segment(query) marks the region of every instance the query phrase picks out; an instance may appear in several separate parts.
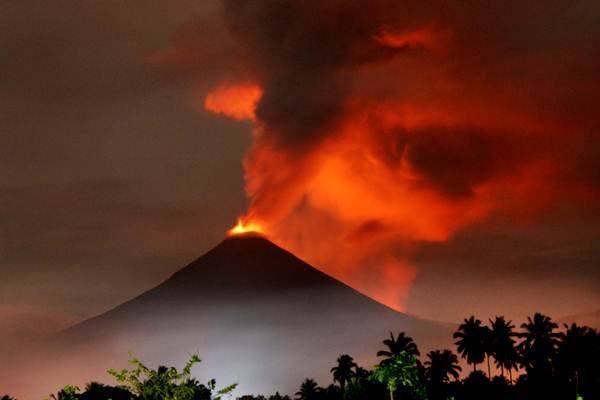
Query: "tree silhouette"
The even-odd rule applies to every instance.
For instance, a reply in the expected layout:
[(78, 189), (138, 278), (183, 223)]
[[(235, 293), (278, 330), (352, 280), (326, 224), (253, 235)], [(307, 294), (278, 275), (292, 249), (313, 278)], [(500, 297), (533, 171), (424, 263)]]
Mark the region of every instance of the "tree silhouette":
[[(547, 400), (600, 399), (600, 331), (576, 324), (564, 325), (564, 332), (558, 332), (558, 326), (548, 316), (537, 313), (521, 325), (522, 332), (516, 334), (513, 323), (500, 316), (490, 319), (490, 328), (483, 326), (481, 321), (472, 316), (464, 321), (453, 335), (460, 353), (473, 367), (473, 371), (462, 381), (458, 379), (461, 371), (456, 354), (449, 350), (437, 350), (427, 353), (424, 365), (417, 360), (418, 349), (412, 338), (401, 333), (396, 337), (392, 334), (383, 342), (388, 349), (377, 352), (378, 357), (386, 357), (372, 371), (359, 367), (348, 354), (340, 354), (332, 371), (334, 383), (322, 388), (312, 379), (303, 380), (295, 400), (378, 400), (397, 397), (407, 400), (424, 399), (427, 393), (429, 400), (475, 400), (542, 399)], [(49, 398), (57, 400), (218, 400), (232, 391), (235, 384), (216, 392), (214, 379), (203, 385), (190, 375), (192, 366), (201, 360), (195, 354), (180, 372), (176, 368), (161, 366), (154, 371), (132, 357), (133, 370), (108, 371), (122, 386), (114, 387), (95, 382), (89, 383), (82, 394), (76, 386), (67, 386)], [(492, 378), (476, 368), (485, 358), (486, 352), (493, 357), (502, 374)], [(278, 394), (269, 397), (259, 394), (241, 396), (238, 400), (290, 400), (290, 396), (282, 396)], [(518, 364), (526, 370), (513, 383), (511, 372)], [(16, 400), (6, 394), (0, 400)], [(507, 368), (510, 378), (510, 383), (504, 376)], [(515, 337), (521, 338), (520, 343), (516, 344)]]
[(527, 371), (528, 375), (547, 376), (551, 375), (552, 371), (552, 361), (555, 357), (560, 335), (554, 331), (558, 326), (556, 323), (552, 322), (551, 318), (539, 313), (535, 313), (533, 319), (529, 316), (527, 322), (522, 324), (521, 327), (525, 331), (518, 335), (523, 339), (519, 345), (519, 349), (522, 355), (521, 364)]
[(340, 356), (337, 360), (337, 365), (330, 370), (333, 374), (334, 382), (339, 382), (342, 392), (345, 388), (345, 383), (355, 374), (354, 370), (357, 366), (352, 357), (346, 354)]
[(481, 332), (483, 339), (483, 345), (485, 356), (485, 358), (487, 365), (488, 378), (491, 379), (491, 370), (490, 359), (493, 355), (493, 338), (491, 329), (486, 326), (482, 326), (482, 331)]
[(354, 377), (361, 378), (367, 378), (370, 376), (371, 372), (364, 368), (360, 366), (356, 366), (355, 369), (354, 373)]
[(50, 394), (50, 398), (54, 400), (77, 400), (77, 393), (80, 389), (76, 386), (70, 385), (66, 385), (60, 391), (55, 394)]
[(85, 391), (76, 397), (80, 400), (104, 400), (108, 399), (115, 400), (130, 400), (133, 398), (133, 394), (127, 390), (122, 388), (111, 386), (106, 385), (96, 382), (91, 382), (86, 385)]
[(579, 326), (574, 323), (570, 326), (565, 324), (566, 331), (560, 335), (561, 340), (558, 347), (555, 364), (559, 376), (565, 379), (567, 383), (574, 387), (574, 391), (577, 395), (582, 394), (584, 398), (597, 398), (600, 394), (600, 367), (597, 362), (600, 357), (600, 334), (593, 329), (585, 326)]
[(476, 366), (484, 361), (486, 353), (486, 338), (487, 332), (484, 326), (481, 325), (481, 321), (472, 316), (468, 319), (465, 319), (463, 323), (459, 326), (458, 331), (453, 334), (453, 338), (458, 339), (455, 343), (457, 346), (458, 351), (461, 356), (466, 359), (468, 363), (473, 365), (473, 371), (476, 371)]
[(385, 363), (394, 358), (405, 352), (414, 356), (419, 356), (420, 353), (416, 344), (411, 336), (407, 336), (404, 332), (400, 332), (396, 338), (393, 334), (394, 333), (390, 332), (390, 338), (383, 340), (383, 344), (387, 347), (387, 350), (381, 350), (377, 352), (377, 357), (386, 357), (380, 363)]
[(371, 372), (361, 367), (357, 367), (355, 370), (355, 375), (347, 382), (343, 397), (344, 400), (370, 400), (386, 398), (388, 395), (387, 387), (372, 377)]
[(457, 356), (451, 350), (442, 350), (444, 351), (434, 350), (436, 351), (431, 351), (427, 354), (428, 360), (425, 361), (425, 373), (429, 383), (430, 394), (433, 399), (446, 399), (446, 394), (444, 388), (449, 381), (451, 377), (457, 380), (462, 369), (458, 364)]
[(512, 369), (517, 367), (518, 355), (515, 346), (516, 341), (512, 338), (517, 337), (517, 333), (513, 331), (516, 326), (512, 325), (512, 321), (506, 321), (503, 316), (496, 316), (494, 320), (490, 319), (491, 343), (491, 351), (496, 363), (496, 365), (501, 371), (501, 375), (505, 377), (505, 369), (508, 370), (510, 383), (512, 380)]
[(340, 387), (334, 384), (331, 384), (324, 388), (321, 388), (319, 394), (319, 399), (322, 400), (343, 400), (344, 392)]
[(461, 395), (459, 398), (471, 400), (490, 400), (490, 389), (491, 383), (487, 376), (486, 376), (484, 372), (476, 370), (471, 372), (463, 381), (463, 386)]
[(317, 383), (312, 379), (307, 378), (301, 383), (300, 390), (295, 394), (297, 400), (314, 400), (318, 399), (320, 394), (321, 390)]
[(428, 360), (424, 363), (429, 380), (434, 382), (445, 383), (449, 381), (451, 377), (457, 380), (462, 369), (458, 364), (457, 356), (450, 350), (434, 350), (436, 351), (431, 351), (427, 354)]
[(291, 400), (289, 396), (285, 395), (282, 395), (278, 392), (277, 392), (273, 395), (269, 396), (268, 400)]

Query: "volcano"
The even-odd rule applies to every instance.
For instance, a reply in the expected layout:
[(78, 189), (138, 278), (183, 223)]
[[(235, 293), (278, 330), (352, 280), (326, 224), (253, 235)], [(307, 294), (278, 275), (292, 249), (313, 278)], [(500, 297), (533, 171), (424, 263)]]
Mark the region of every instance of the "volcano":
[(195, 372), (200, 379), (216, 378), (223, 385), (235, 382), (239, 383), (239, 393), (294, 393), (304, 378), (311, 377), (323, 384), (330, 382), (330, 369), (340, 354), (349, 353), (362, 365), (370, 368), (376, 361), (375, 355), (390, 332), (405, 332), (413, 337), (423, 351), (433, 347), (448, 346), (451, 331), (445, 326), (403, 314), (375, 301), (316, 269), (261, 236), (247, 234), (230, 237), (158, 286), (111, 310), (59, 333), (44, 344), (43, 360), (34, 363), (40, 370), (28, 376), (37, 376), (34, 384), (25, 376), (13, 378), (12, 384), (0, 381), (0, 387), (17, 386), (27, 398), (44, 396), (62, 384), (94, 380), (109, 381), (105, 369), (125, 367), (129, 351), (152, 367), (161, 364), (181, 366), (191, 353), (198, 353), (204, 361)]

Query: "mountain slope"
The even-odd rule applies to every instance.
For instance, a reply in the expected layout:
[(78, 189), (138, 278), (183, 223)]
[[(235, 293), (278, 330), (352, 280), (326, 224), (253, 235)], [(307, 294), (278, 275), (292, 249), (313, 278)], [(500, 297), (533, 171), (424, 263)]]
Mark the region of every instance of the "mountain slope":
[[(155, 288), (99, 316), (72, 327), (53, 338), (46, 360), (37, 364), (53, 363), (53, 368), (46, 368), (38, 374), (48, 377), (46, 394), (60, 383), (105, 378), (104, 370), (109, 367), (122, 368), (129, 350), (150, 365), (160, 363), (181, 365), (190, 353), (198, 352), (204, 361), (197, 373), (202, 378), (216, 377), (223, 384), (238, 382), (242, 393), (295, 392), (300, 381), (307, 377), (317, 378), (324, 384), (330, 381), (329, 371), (339, 354), (349, 353), (367, 367), (376, 361), (374, 355), (389, 332), (407, 331), (424, 348), (445, 345), (451, 340), (448, 328), (402, 314), (378, 303), (305, 263), (293, 255), (261, 237), (247, 236), (229, 238)], [(30, 386), (24, 378), (19, 384)], [(55, 368), (58, 360), (61, 368)]]

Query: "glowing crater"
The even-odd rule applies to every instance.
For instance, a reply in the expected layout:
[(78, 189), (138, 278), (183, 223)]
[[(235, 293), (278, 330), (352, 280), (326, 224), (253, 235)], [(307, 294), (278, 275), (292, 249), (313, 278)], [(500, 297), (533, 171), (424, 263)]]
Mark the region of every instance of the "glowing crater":
[(239, 218), (236, 225), (228, 231), (228, 236), (232, 236), (248, 234), (257, 234), (261, 235), (264, 234), (264, 229), (260, 224), (252, 222), (246, 222), (241, 218)]

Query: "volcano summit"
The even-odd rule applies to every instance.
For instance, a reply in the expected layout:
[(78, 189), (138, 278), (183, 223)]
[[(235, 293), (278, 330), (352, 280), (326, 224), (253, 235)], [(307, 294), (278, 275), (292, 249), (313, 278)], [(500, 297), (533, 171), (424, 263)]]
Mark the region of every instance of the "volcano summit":
[(329, 371), (340, 354), (349, 352), (361, 365), (370, 366), (376, 362), (375, 354), (390, 331), (408, 333), (425, 350), (431, 347), (445, 345), (450, 336), (449, 329), (437, 324), (402, 314), (375, 301), (314, 268), (261, 236), (246, 234), (229, 237), (216, 247), (176, 273), (162, 284), (103, 314), (85, 321), (56, 335), (43, 350), (45, 360), (37, 363), (49, 380), (33, 390), (40, 382), (28, 382), (26, 377), (10, 382), (0, 382), (0, 386), (12, 389), (18, 381), (18, 390), (27, 397), (46, 395), (60, 383), (77, 381), (108, 380), (104, 369), (124, 367), (129, 351), (148, 364), (181, 365), (190, 353), (198, 353), (203, 359), (199, 373), (200, 378), (216, 377), (219, 384), (238, 382), (240, 393), (295, 392), (302, 378), (311, 377), (326, 383), (330, 380)]

